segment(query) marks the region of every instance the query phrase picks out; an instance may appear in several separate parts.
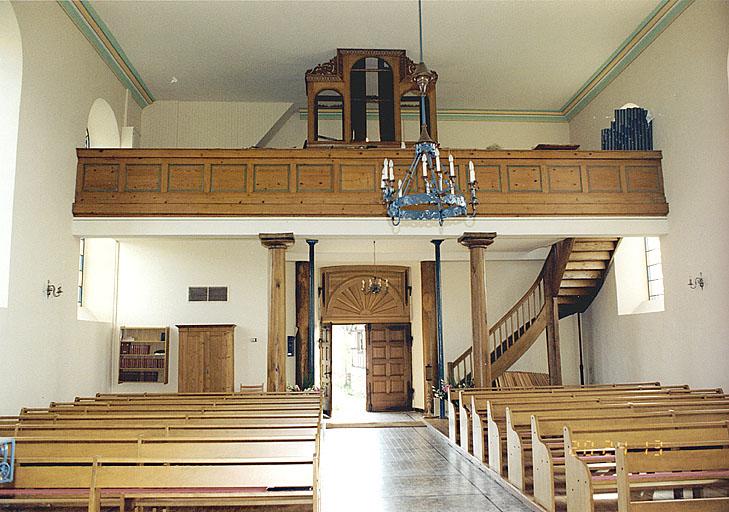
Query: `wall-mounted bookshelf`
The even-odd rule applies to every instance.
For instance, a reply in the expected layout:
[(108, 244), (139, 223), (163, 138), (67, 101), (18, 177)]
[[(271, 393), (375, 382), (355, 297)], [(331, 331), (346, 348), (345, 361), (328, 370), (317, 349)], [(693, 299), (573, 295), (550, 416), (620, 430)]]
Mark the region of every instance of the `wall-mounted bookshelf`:
[(169, 327), (128, 327), (122, 326), (120, 332), (118, 383), (133, 382), (168, 383), (169, 361)]

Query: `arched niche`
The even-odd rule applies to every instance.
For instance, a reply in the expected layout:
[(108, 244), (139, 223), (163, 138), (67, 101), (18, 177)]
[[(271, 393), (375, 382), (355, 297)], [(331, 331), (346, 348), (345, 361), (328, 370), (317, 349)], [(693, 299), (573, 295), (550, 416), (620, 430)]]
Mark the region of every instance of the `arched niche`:
[(13, 203), (21, 94), (23, 57), (20, 30), (12, 4), (7, 1), (0, 1), (0, 91), (0, 118), (2, 122), (0, 129), (0, 307), (7, 307), (8, 303), (11, 238), (13, 210)]
[(327, 89), (317, 93), (314, 99), (314, 122), (316, 138), (317, 141), (328, 141), (339, 142), (344, 140), (344, 119), (343, 115), (344, 101), (342, 96), (337, 90)]
[(88, 139), (88, 146), (92, 148), (116, 148), (120, 147), (120, 135), (116, 116), (113, 110), (107, 101), (102, 98), (97, 98), (92, 105), (89, 114), (87, 123)]
[(385, 59), (378, 57), (364, 57), (353, 63), (350, 72), (350, 103), (352, 134), (352, 141), (359, 142), (367, 140), (376, 141), (395, 141), (395, 120), (394, 79), (392, 67)]

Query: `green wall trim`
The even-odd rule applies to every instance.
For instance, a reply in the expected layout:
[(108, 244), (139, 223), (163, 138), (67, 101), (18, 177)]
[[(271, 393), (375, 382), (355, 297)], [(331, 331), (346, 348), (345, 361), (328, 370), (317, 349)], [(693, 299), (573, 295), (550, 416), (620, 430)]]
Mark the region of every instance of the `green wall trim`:
[(106, 25), (96, 13), (86, 0), (80, 1), (81, 6), (94, 21), (112, 46), (113, 50), (118, 54), (129, 71), (125, 70), (115, 57), (110, 49), (81, 13), (78, 5), (71, 0), (57, 0), (60, 6), (86, 38), (120, 81), (130, 92), (136, 103), (143, 109), (154, 101), (154, 97), (151, 93)]
[[(466, 110), (461, 109), (455, 110), (437, 110), (438, 121), (469, 121), (480, 122), (489, 121), (518, 122), (567, 122), (567, 118), (561, 112), (555, 111), (500, 111)], [(325, 120), (341, 120), (341, 114), (333, 113), (320, 113), (319, 118)], [(419, 114), (414, 112), (412, 113), (402, 113), (402, 119), (411, 120), (419, 120)], [(300, 120), (307, 120), (308, 116), (307, 109), (303, 108), (299, 110), (299, 116)], [(378, 120), (377, 112), (368, 112), (367, 116), (368, 120)]]

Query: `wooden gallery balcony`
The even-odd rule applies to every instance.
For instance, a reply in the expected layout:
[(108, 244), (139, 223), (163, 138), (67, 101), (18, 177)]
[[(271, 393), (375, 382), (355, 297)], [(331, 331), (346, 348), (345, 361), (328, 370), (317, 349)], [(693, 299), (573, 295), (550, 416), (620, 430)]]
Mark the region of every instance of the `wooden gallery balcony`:
[[(79, 217), (110, 216), (331, 216), (352, 217), (385, 216), (379, 186), (383, 157), (394, 159), (396, 180), (404, 175), (413, 155), (412, 149), (79, 149), (74, 214)], [(462, 191), (466, 189), (467, 162), (473, 160), (479, 185), (479, 216), (664, 216), (668, 211), (663, 186), (660, 151), (521, 151), (452, 150)]]

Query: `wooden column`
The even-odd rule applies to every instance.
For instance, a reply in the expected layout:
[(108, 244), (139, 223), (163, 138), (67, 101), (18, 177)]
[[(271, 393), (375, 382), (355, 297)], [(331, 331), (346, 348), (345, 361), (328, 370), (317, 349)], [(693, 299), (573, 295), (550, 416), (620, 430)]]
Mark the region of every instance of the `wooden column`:
[(493, 243), (496, 233), (490, 232), (466, 232), (458, 239), (459, 243), (467, 247), (470, 253), (470, 270), (471, 304), (473, 346), (472, 350), (474, 386), (479, 387), (492, 387), (489, 335), (487, 320), (487, 302), (484, 267), (485, 253), (486, 248)]
[(422, 261), (420, 265), (421, 273), (421, 295), (423, 350), (423, 361), (425, 373), (424, 386), (424, 414), (430, 417), (433, 413), (434, 400), (432, 386), (437, 384), (438, 369), (437, 360), (436, 320), (435, 301), (435, 263), (431, 261)]
[(305, 261), (297, 261), (295, 274), (296, 284), (295, 296), (296, 306), (296, 324), (297, 328), (296, 339), (296, 384), (304, 390), (306, 378), (308, 371), (308, 363), (309, 351), (308, 347), (309, 333), (309, 262)]
[(561, 358), (560, 345), (558, 296), (562, 280), (575, 242), (574, 238), (569, 238), (554, 244), (549, 254), (545, 268), (545, 307), (547, 318), (547, 325), (546, 329), (548, 366), (550, 385), (562, 385)]
[(268, 392), (279, 391), (286, 391), (286, 358), (287, 350), (286, 327), (285, 278), (285, 250), (294, 243), (293, 233), (279, 233), (277, 234), (259, 234), (260, 241), (264, 247), (268, 248), (271, 256), (271, 269), (269, 301), (268, 343), (267, 348), (267, 388)]
[(559, 324), (558, 302), (556, 296), (547, 296), (545, 299), (545, 306), (547, 317), (546, 335), (547, 337), (547, 350), (548, 366), (550, 385), (562, 385)]

